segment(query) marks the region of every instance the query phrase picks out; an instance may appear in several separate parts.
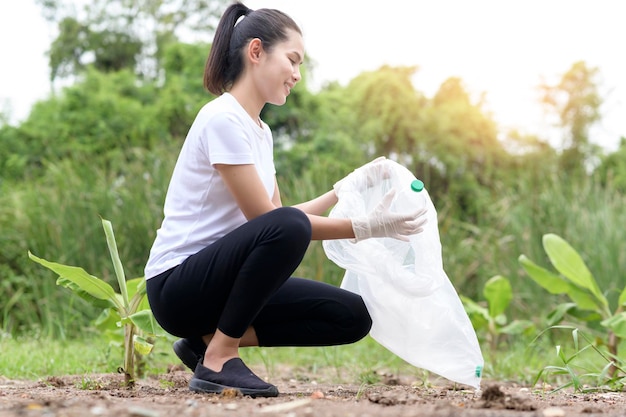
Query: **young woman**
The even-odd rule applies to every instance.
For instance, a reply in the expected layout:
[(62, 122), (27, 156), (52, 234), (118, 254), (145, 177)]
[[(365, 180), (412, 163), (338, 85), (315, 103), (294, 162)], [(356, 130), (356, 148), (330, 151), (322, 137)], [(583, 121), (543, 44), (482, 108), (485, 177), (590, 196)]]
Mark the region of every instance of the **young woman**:
[[(251, 10), (239, 2), (228, 7), (218, 25), (204, 73), (204, 86), (217, 97), (200, 110), (187, 135), (172, 176), (165, 201), (163, 222), (157, 233), (145, 270), (148, 298), (156, 319), (167, 332), (182, 338), (174, 344), (174, 351), (194, 373), (189, 388), (199, 392), (219, 393), (226, 388), (234, 388), (249, 396), (278, 396), (277, 388), (254, 375), (239, 358), (239, 348), (246, 346), (316, 346), (354, 343), (369, 333), (371, 319), (360, 296), (327, 284), (290, 276), (300, 263), (311, 239), (363, 239), (387, 236), (402, 238), (420, 231), (424, 221), (420, 214), (398, 215), (387, 212), (391, 200), (386, 197), (372, 215), (356, 219), (332, 219), (322, 215), (338, 201), (334, 189), (312, 200), (290, 207), (283, 207), (274, 169), (272, 132), (259, 117), (266, 102), (281, 106), (301, 77), (299, 68), (305, 58), (301, 31), (295, 22), (282, 12), (271, 9)], [(366, 175), (378, 169), (376, 160), (358, 169)]]

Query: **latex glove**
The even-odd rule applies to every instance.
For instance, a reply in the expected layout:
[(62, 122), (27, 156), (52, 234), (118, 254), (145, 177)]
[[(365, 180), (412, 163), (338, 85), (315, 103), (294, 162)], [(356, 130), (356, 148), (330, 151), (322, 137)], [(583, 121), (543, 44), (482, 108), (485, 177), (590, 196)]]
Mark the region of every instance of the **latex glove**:
[(388, 176), (387, 167), (383, 162), (387, 160), (385, 156), (381, 156), (356, 169), (350, 174), (334, 184), (333, 188), (337, 197), (339, 197), (340, 190), (348, 176), (357, 176), (357, 179), (352, 183), (356, 184), (356, 191), (362, 191), (377, 184), (380, 180), (385, 178)]
[(425, 215), (427, 210), (424, 208), (412, 213), (395, 213), (390, 211), (390, 207), (396, 192), (395, 188), (389, 191), (371, 213), (365, 216), (357, 217), (351, 219), (353, 231), (354, 231), (356, 242), (370, 238), (383, 237), (389, 237), (404, 241), (409, 241), (409, 236), (423, 231), (423, 227), (427, 220)]

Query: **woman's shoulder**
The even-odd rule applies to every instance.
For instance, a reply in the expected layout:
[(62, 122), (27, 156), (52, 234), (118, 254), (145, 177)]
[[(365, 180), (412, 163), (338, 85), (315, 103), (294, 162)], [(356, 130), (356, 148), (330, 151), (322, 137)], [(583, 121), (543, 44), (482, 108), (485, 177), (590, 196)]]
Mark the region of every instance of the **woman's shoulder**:
[(227, 93), (224, 94), (210, 101), (203, 106), (199, 112), (196, 119), (205, 123), (213, 123), (218, 124), (225, 123), (240, 122), (247, 116), (244, 111), (243, 115), (241, 107), (234, 97)]

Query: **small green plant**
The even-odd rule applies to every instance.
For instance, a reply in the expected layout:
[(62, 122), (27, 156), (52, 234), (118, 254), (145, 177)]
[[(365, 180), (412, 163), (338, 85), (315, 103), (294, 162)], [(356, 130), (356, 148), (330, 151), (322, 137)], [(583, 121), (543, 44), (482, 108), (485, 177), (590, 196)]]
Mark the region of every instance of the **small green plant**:
[(141, 333), (152, 336), (164, 336), (164, 332), (155, 321), (146, 299), (145, 281), (142, 277), (133, 279), (127, 281), (119, 255), (112, 226), (110, 221), (102, 219), (102, 223), (118, 283), (121, 293), (116, 293), (112, 286), (103, 280), (87, 273), (83, 268), (59, 264), (42, 259), (28, 252), (30, 259), (51, 270), (58, 275), (57, 284), (69, 289), (82, 298), (103, 311), (96, 323), (101, 329), (109, 329), (104, 333), (114, 338), (114, 333), (109, 330), (123, 328), (124, 338), (124, 366), (119, 370), (125, 374), (125, 384), (130, 387), (134, 385), (135, 377), (135, 358), (136, 352), (145, 355), (149, 354), (153, 346)]
[(498, 275), (489, 279), (485, 284), (483, 290), (483, 294), (487, 302), (487, 308), (480, 304), (465, 296), (460, 295), (466, 311), (477, 333), (481, 331), (486, 332), (487, 341), (492, 352), (496, 350), (500, 341), (501, 335), (509, 335), (520, 334), (534, 327), (533, 323), (527, 320), (513, 320), (510, 323), (505, 313), (508, 308), (513, 297), (513, 292), (509, 281), (505, 276)]
[(101, 382), (96, 381), (92, 379), (87, 376), (83, 376), (81, 380), (82, 381), (77, 382), (76, 385), (79, 389), (84, 390), (99, 390), (103, 388), (103, 386)]
[[(585, 380), (594, 383), (595, 387), (602, 385), (602, 382), (607, 380), (608, 373), (613, 363), (608, 357), (593, 344), (592, 340), (579, 330), (578, 328), (570, 326), (552, 326), (544, 330), (535, 340), (542, 336), (547, 331), (563, 329), (571, 331), (573, 346), (573, 353), (568, 356), (565, 352), (565, 347), (561, 345), (556, 345), (556, 355), (561, 364), (545, 366), (538, 374), (533, 382), (534, 386), (541, 378), (549, 375), (566, 377), (565, 382), (555, 388), (550, 392), (556, 392), (566, 388), (571, 387), (577, 392), (583, 392), (596, 391), (598, 388), (586, 388)], [(580, 358), (588, 351), (597, 353), (602, 359), (606, 365), (598, 371), (592, 364), (588, 364), (580, 365), (584, 361)], [(624, 381), (614, 381), (614, 386), (624, 385)], [(587, 343), (583, 346), (581, 345), (580, 336)]]
[(598, 324), (605, 332), (599, 339), (599, 344), (606, 346), (610, 360), (607, 375), (610, 379), (616, 380), (617, 371), (622, 369), (624, 359), (618, 356), (618, 348), (620, 341), (626, 337), (626, 289), (621, 290), (616, 306), (612, 309), (606, 297), (599, 288), (596, 280), (577, 251), (567, 242), (562, 238), (554, 234), (545, 234), (542, 240), (544, 249), (558, 274), (539, 266), (522, 254), (519, 258), (519, 262), (532, 279), (551, 294), (565, 294), (572, 301), (557, 305), (549, 315), (549, 325), (553, 325), (562, 321), (566, 315), (582, 323), (587, 324), (590, 329), (598, 328)]

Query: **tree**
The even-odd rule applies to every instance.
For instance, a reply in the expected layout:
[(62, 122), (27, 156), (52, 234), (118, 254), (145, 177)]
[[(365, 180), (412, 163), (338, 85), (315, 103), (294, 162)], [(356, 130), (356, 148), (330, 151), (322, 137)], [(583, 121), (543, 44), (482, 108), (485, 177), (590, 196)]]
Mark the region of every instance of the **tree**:
[[(93, 31), (88, 25), (82, 24), (74, 18), (66, 17), (58, 23), (59, 34), (50, 47), (49, 53), (50, 78), (53, 83), (58, 78), (64, 78), (84, 72), (85, 68), (90, 64), (94, 65), (96, 69), (105, 72), (119, 71), (125, 68), (134, 69), (137, 63), (137, 58), (141, 52), (142, 44), (130, 34), (120, 31), (106, 29), (99, 31)], [(88, 63), (87, 58), (91, 52), (93, 61)]]
[(164, 46), (181, 38), (183, 30), (187, 36), (205, 38), (211, 37), (218, 20), (220, 12), (227, 0), (139, 0), (130, 2), (123, 0), (94, 0), (85, 4), (80, 14), (64, 0), (36, 0), (42, 9), (45, 18), (58, 26), (58, 34), (49, 51), (50, 58), (51, 80), (78, 75), (90, 64), (103, 71), (114, 71), (124, 68), (130, 69), (143, 77), (157, 79), (160, 75), (160, 61)]
[(601, 163), (594, 173), (599, 176), (599, 177), (604, 185), (612, 187), (617, 190), (626, 193), (626, 137), (621, 137), (619, 148), (614, 152), (604, 157)]
[(394, 153), (400, 155), (409, 155), (418, 148), (423, 110), (427, 100), (416, 91), (410, 78), (416, 73), (417, 67), (394, 67), (384, 66), (376, 71), (370, 72), (364, 72), (351, 81), (346, 90), (350, 106), (355, 115), (354, 129), (360, 141), (367, 143), (375, 148), (375, 153), (389, 155)]
[(585, 163), (598, 149), (591, 144), (589, 137), (589, 130), (592, 125), (600, 120), (600, 108), (602, 101), (598, 91), (598, 84), (596, 80), (598, 73), (598, 68), (588, 67), (584, 61), (580, 61), (573, 64), (571, 68), (563, 75), (559, 83), (554, 85), (544, 84), (539, 87), (542, 92), (542, 101), (549, 111), (554, 112), (559, 118), (559, 126), (566, 132), (563, 141), (563, 149), (560, 162), (561, 168), (570, 173), (577, 172), (585, 173)]
[(507, 166), (509, 158), (497, 136), (497, 126), (491, 117), (483, 110), (481, 101), (473, 103), (460, 78), (452, 77), (443, 82), (426, 110), (426, 126), (423, 134), (427, 152), (420, 158), (423, 162), (418, 173), (429, 181), (431, 189), (436, 189), (440, 195), (446, 194), (455, 204), (460, 216), (473, 220), (481, 211), (481, 204), (486, 200), (480, 196), (496, 188), (496, 184), (500, 181), (501, 168)]

